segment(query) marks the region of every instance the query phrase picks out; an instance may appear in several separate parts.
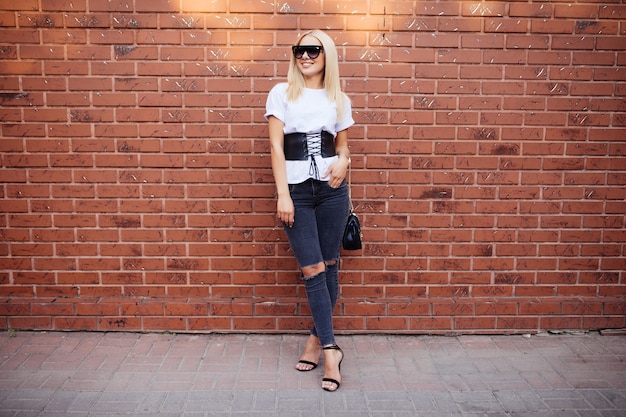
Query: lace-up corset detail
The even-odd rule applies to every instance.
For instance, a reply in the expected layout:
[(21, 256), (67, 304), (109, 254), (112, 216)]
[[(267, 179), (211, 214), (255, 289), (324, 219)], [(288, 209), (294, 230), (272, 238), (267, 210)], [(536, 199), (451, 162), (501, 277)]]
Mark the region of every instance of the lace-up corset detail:
[(307, 144), (307, 148), (309, 153), (310, 161), (309, 174), (315, 179), (319, 180), (320, 178), (319, 168), (318, 167), (315, 158), (316, 155), (321, 155), (322, 151), (322, 141), (321, 132), (306, 135)]
[(316, 161), (316, 157), (328, 158), (336, 155), (334, 140), (334, 135), (324, 131), (314, 133), (293, 133), (284, 135), (284, 149), (286, 160), (297, 161), (310, 161), (309, 175), (315, 179), (321, 179), (320, 173)]
[(321, 155), (322, 147), (322, 141), (321, 132), (316, 133), (311, 133), (306, 135), (308, 154), (308, 156)]

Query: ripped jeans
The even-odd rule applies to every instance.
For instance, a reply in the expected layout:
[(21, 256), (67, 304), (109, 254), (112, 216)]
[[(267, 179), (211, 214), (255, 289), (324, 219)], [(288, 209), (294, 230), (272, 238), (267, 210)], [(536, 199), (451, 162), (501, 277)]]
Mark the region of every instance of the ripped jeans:
[(289, 185), (290, 194), (295, 208), (294, 223), (292, 227), (283, 226), (300, 268), (316, 265), (324, 261), (326, 265), (326, 270), (312, 277), (303, 277), (308, 301), (314, 324), (311, 334), (318, 336), (322, 346), (335, 343), (332, 318), (338, 295), (338, 271), (342, 237), (350, 208), (348, 189), (345, 181), (336, 189), (329, 186), (327, 182), (310, 179), (302, 183)]

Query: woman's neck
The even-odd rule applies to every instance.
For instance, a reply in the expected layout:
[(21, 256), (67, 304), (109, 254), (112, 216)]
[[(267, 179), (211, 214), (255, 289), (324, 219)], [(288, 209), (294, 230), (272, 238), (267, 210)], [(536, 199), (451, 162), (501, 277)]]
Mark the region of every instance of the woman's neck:
[(305, 87), (311, 89), (323, 89), (324, 87), (324, 82), (323, 77), (319, 76), (320, 77), (315, 76), (317, 77), (305, 77), (304, 82), (305, 80)]

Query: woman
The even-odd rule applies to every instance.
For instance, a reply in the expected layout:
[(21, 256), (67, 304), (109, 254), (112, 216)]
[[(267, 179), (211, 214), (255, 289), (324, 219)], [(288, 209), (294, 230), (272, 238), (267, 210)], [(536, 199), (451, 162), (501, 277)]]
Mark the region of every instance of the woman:
[(316, 368), (323, 351), (325, 369), (322, 384), (323, 390), (336, 391), (341, 383), (340, 367), (344, 354), (335, 341), (332, 317), (338, 294), (338, 270), (342, 235), (349, 212), (349, 196), (345, 176), (350, 162), (347, 129), (354, 124), (350, 101), (340, 88), (338, 56), (334, 41), (322, 31), (316, 30), (302, 34), (292, 49), (287, 82), (276, 85), (268, 95), (265, 115), (269, 124), (272, 168), (277, 190), (277, 216), (282, 223), (290, 244), (300, 268), (314, 325), (296, 369), (300, 371), (310, 371)]

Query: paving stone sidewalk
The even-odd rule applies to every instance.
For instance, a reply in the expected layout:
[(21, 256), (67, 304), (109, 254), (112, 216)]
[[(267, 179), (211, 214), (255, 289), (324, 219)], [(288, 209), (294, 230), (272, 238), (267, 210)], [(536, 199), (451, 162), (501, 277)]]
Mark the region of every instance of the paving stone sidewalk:
[(163, 416), (204, 416), (365, 417), (479, 417), (626, 417), (626, 335), (603, 336), (597, 333), (576, 335), (502, 336), (339, 336), (338, 341), (346, 353), (342, 368), (343, 381), (339, 392), (329, 393), (320, 389), (323, 365), (311, 372), (297, 372), (293, 367), (306, 340), (306, 335), (194, 335), (184, 334), (1, 332), (0, 337), (0, 417), (44, 416), (48, 417)]

